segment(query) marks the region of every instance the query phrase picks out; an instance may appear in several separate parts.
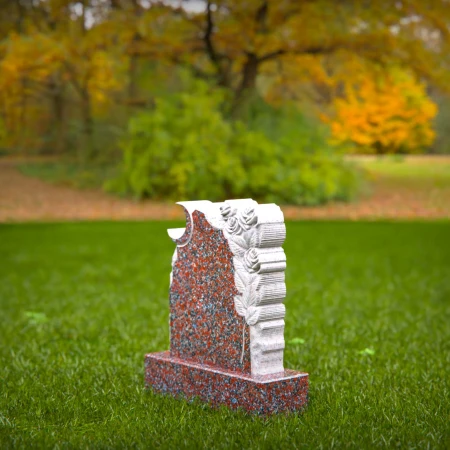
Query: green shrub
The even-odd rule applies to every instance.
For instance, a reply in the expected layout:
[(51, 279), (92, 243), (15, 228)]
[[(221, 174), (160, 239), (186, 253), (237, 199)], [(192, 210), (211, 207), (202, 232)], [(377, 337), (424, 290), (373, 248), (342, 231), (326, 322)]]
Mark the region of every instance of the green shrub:
[(208, 199), (216, 201), (228, 198), (250, 197), (262, 201), (312, 205), (336, 199), (345, 200), (353, 195), (358, 185), (357, 172), (337, 156), (325, 151), (315, 142), (305, 145), (307, 139), (301, 131), (297, 138), (284, 132), (284, 138), (278, 140), (263, 130), (264, 126), (226, 121), (220, 111), (221, 93), (209, 91), (206, 86), (199, 85), (193, 93), (184, 93), (171, 97), (157, 100), (154, 110), (143, 112), (130, 120), (128, 132), (122, 142), (124, 156), (121, 176), (105, 186), (107, 190), (134, 195), (138, 198), (171, 199)]

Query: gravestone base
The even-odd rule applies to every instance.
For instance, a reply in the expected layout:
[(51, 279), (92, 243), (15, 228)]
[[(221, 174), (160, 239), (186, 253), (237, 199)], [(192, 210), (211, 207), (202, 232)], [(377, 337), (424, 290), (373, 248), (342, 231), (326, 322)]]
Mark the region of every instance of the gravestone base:
[(188, 399), (197, 398), (214, 406), (224, 405), (233, 409), (241, 408), (247, 412), (265, 415), (287, 411), (297, 411), (302, 409), (307, 405), (308, 385), (308, 374), (291, 370), (286, 370), (282, 373), (257, 377), (212, 366), (208, 366), (171, 356), (169, 351), (147, 354), (145, 358), (145, 382), (147, 388), (151, 388), (156, 392), (169, 394), (175, 397), (182, 397)]

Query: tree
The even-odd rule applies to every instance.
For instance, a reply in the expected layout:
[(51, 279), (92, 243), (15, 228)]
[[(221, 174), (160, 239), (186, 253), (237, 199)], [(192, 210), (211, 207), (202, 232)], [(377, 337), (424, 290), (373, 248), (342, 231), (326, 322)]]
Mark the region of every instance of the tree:
[(126, 115), (134, 114), (136, 106), (147, 107), (154, 102), (141, 68), (159, 67), (167, 70), (167, 79), (181, 67), (188, 67), (193, 74), (225, 89), (228, 93), (225, 105), (235, 117), (241, 115), (248, 98), (258, 94), (273, 104), (309, 95), (320, 111), (326, 110), (338, 98), (344, 98), (347, 90), (358, 85), (358, 70), (369, 67), (388, 75), (394, 68), (406, 70), (418, 79), (450, 92), (449, 26), (450, 22), (450, 0), (381, 0), (372, 2), (319, 0), (215, 0), (195, 1), (196, 8), (189, 8), (194, 2), (173, 0), (0, 0), (0, 7), (6, 14), (0, 18), (0, 112), (5, 134), (11, 142), (21, 141), (24, 127), (30, 132), (31, 145), (37, 148), (49, 142), (48, 135), (52, 133), (52, 147), (61, 151), (66, 148), (71, 121), (78, 119), (81, 125), (82, 142), (77, 142), (80, 159), (96, 156), (99, 145), (95, 143), (95, 120), (107, 112), (107, 105), (126, 106)]
[(433, 143), (435, 137), (432, 122), (437, 112), (437, 107), (428, 97), (423, 83), (418, 83), (412, 75), (402, 70), (396, 69), (387, 73), (367, 72), (356, 82), (346, 82), (345, 87), (345, 97), (335, 99), (335, 112), (329, 121), (331, 125), (333, 140), (338, 143), (352, 142), (358, 152), (383, 154), (388, 153), (412, 153), (419, 152)]
[(46, 93), (46, 86), (49, 79), (59, 68), (59, 53), (55, 48), (52, 42), (46, 36), (36, 33), (32, 33), (27, 36), (21, 36), (12, 31), (7, 42), (2, 49), (4, 54), (0, 64), (0, 109), (6, 131), (4, 137), (6, 145), (17, 147), (37, 148), (41, 144), (40, 140), (32, 139), (33, 132), (39, 124), (39, 119), (42, 119), (42, 110), (38, 107)]
[[(82, 145), (78, 145), (79, 159), (83, 161), (95, 155), (93, 114), (103, 106), (109, 103), (112, 93), (119, 88), (120, 71), (107, 35), (103, 31), (101, 22), (95, 26), (88, 26), (87, 8), (90, 1), (74, 2), (64, 0), (44, 1), (24, 3), (28, 8), (21, 23), (22, 35), (12, 31), (2, 45), (3, 57), (0, 62), (0, 104), (11, 146), (16, 146), (24, 130), (31, 130), (43, 117), (48, 116), (47, 124), (56, 130), (54, 145), (56, 149), (64, 148), (67, 123), (66, 110), (70, 102), (76, 101), (81, 119), (83, 140)], [(40, 139), (34, 139), (34, 145), (42, 144), (43, 133), (40, 129)], [(33, 111), (35, 115), (27, 118)]]
[[(288, 0), (275, 1), (261, 0), (207, 0), (204, 13), (188, 13), (181, 7), (173, 7), (172, 13), (187, 26), (181, 27), (165, 47), (174, 60), (191, 65), (195, 73), (212, 77), (218, 85), (231, 89), (234, 94), (234, 110), (246, 94), (256, 89), (258, 76), (268, 68), (271, 62), (304, 56), (318, 58), (338, 52), (352, 54), (387, 67), (393, 64), (410, 68), (415, 74), (446, 89), (450, 89), (449, 64), (448, 56), (449, 44), (450, 4), (448, 0), (433, 0), (425, 2), (418, 0), (399, 1), (383, 0), (374, 2), (315, 0), (308, 1)], [(152, 2), (153, 8), (165, 2)]]

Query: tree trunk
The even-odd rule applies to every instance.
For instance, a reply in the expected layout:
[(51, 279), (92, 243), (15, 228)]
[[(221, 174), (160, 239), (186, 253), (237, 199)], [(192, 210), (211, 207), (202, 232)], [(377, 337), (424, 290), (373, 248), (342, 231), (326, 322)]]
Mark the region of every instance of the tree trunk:
[[(22, 77), (20, 82), (22, 90), (21, 91), (20, 113), (19, 116), (19, 126), (17, 130), (20, 134), (17, 140), (18, 145), (17, 145), (19, 152), (27, 154), (31, 153), (30, 149), (28, 145), (27, 126), (27, 113), (26, 115), (27, 106), (26, 81), (24, 77)], [(22, 129), (24, 131), (18, 131)]]
[(143, 12), (141, 7), (137, 0), (131, 0), (132, 12), (132, 20), (136, 27), (129, 49), (129, 56), (128, 81), (127, 91), (128, 97), (128, 105), (131, 114), (133, 105), (141, 103), (138, 98), (139, 92), (137, 79), (139, 68), (139, 62), (140, 58), (137, 52), (137, 48), (142, 39), (142, 37), (138, 30), (139, 19)]
[(238, 117), (248, 100), (252, 97), (256, 90), (256, 83), (259, 66), (259, 61), (255, 53), (248, 53), (246, 61), (242, 69), (241, 82), (236, 91), (231, 109), (231, 115), (234, 117)]
[(133, 103), (137, 98), (138, 93), (137, 92), (137, 87), (136, 78), (138, 66), (138, 58), (136, 55), (132, 54), (130, 57), (128, 78), (128, 98), (130, 103)]
[(56, 129), (55, 138), (55, 145), (54, 149), (57, 154), (61, 154), (64, 153), (66, 145), (66, 138), (65, 115), (64, 98), (62, 92), (60, 91), (54, 95), (53, 100), (53, 105), (55, 124)]
[(137, 55), (135, 46), (141, 39), (140, 35), (136, 32), (133, 37), (130, 49), (128, 73), (128, 78), (127, 95), (128, 97), (127, 102), (130, 115), (134, 105), (139, 103), (138, 100), (138, 89), (137, 80), (139, 65), (139, 56)]
[[(50, 80), (49, 85), (51, 96), (52, 117), (53, 119), (51, 126), (55, 130), (53, 136), (53, 149), (56, 154), (63, 154), (66, 146), (66, 116), (64, 92), (63, 91), (58, 73), (55, 77)], [(49, 131), (50, 135), (51, 131)]]
[(83, 134), (82, 145), (78, 149), (78, 153), (79, 161), (83, 164), (95, 156), (94, 129), (93, 119), (92, 114), (92, 107), (91, 100), (89, 92), (85, 89), (83, 92), (82, 99), (81, 109), (83, 129)]

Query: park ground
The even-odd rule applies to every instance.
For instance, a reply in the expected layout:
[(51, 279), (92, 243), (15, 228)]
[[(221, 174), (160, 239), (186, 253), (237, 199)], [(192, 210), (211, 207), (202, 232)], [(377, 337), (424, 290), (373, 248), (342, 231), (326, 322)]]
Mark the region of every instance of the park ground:
[(448, 221), (396, 222), (305, 221), (287, 222), (287, 240), (284, 246), (289, 264), (286, 274), (287, 296), (285, 367), (310, 373), (309, 405), (303, 413), (261, 418), (154, 394), (144, 390), (144, 353), (166, 350), (169, 344), (168, 315), (168, 284), (173, 245), (165, 231), (181, 222), (137, 221), (131, 222), (93, 222), (0, 224), (0, 448), (76, 448), (130, 448), (281, 449), (381, 448), (450, 449), (450, 347), (450, 237)]
[[(450, 218), (450, 156), (409, 156), (404, 158), (384, 157), (355, 157), (355, 163), (360, 165), (367, 173), (367, 182), (358, 198), (349, 203), (336, 203), (315, 207), (283, 206), (285, 217), (290, 220), (315, 219), (375, 220), (380, 219), (437, 219)], [(39, 161), (25, 161), (15, 158), (0, 158), (0, 222), (47, 221), (92, 220), (118, 220), (181, 219), (182, 215), (180, 209), (172, 204), (152, 201), (138, 201), (116, 197), (102, 192), (100, 188), (77, 189), (56, 168), (58, 164)]]
[(144, 353), (166, 350), (169, 345), (168, 314), (168, 286), (173, 243), (167, 238), (166, 229), (182, 225), (179, 209), (169, 204), (135, 201), (106, 195), (99, 189), (76, 189), (56, 177), (52, 166), (7, 159), (0, 160), (0, 284), (0, 448), (168, 448), (272, 449), (277, 448), (350, 449), (383, 448), (450, 449), (450, 301), (450, 173), (450, 158), (410, 157), (402, 160), (366, 158), (356, 161), (367, 169), (370, 183), (357, 202), (312, 208), (284, 207), (286, 220), (288, 238), (283, 247), (288, 259), (284, 366), (310, 373), (309, 404), (304, 412), (263, 418), (155, 394), (144, 389)]

